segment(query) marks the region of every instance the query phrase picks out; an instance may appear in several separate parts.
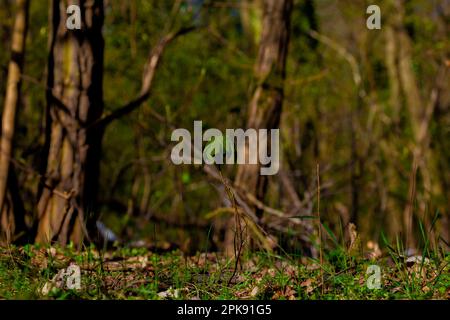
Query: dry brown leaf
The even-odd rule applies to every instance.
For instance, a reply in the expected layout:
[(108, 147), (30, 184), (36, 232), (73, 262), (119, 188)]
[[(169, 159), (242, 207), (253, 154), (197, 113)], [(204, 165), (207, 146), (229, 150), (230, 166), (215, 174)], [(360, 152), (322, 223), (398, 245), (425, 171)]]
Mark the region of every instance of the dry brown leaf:
[(180, 290), (178, 289), (174, 289), (171, 287), (166, 291), (165, 291), (158, 293), (158, 297), (162, 299), (178, 299), (180, 295)]
[(312, 279), (308, 279), (306, 280), (300, 284), (301, 287), (305, 287), (306, 289), (306, 293), (308, 293), (308, 294), (312, 292), (313, 291), (314, 291), (313, 283)]
[(296, 296), (296, 292), (291, 286), (287, 286), (285, 290), (285, 294), (284, 294), (287, 299), (288, 297), (288, 300), (294, 300), (296, 299), (295, 294)]
[(259, 294), (260, 290), (258, 286), (255, 286), (252, 290), (250, 294), (250, 296), (254, 298), (255, 297)]

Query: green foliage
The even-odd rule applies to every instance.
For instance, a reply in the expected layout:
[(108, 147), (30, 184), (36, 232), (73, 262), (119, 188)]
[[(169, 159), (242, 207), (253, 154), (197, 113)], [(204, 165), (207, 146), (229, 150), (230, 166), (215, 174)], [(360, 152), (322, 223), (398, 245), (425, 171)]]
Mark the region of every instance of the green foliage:
[[(444, 233), (449, 216), (450, 126), (448, 88), (442, 89), (429, 125), (429, 153), (417, 176), (414, 198), (410, 200), (410, 187), (414, 136), (405, 91), (399, 95), (399, 111), (392, 104), (392, 85), (386, 60), (386, 27), (395, 11), (386, 12), (382, 31), (366, 31), (363, 17), (366, 1), (295, 1), (285, 80), (268, 75), (266, 83), (285, 88), (281, 126), (282, 169), (291, 181), (293, 189), (304, 207), (294, 208), (282, 182), (276, 177), (269, 179), (265, 204), (284, 212), (311, 211), (304, 215), (312, 215), (316, 204), (316, 165), (321, 166), (321, 219), (323, 223), (327, 282), (322, 295), (318, 269), (307, 269), (313, 262), (293, 264), (297, 278), (293, 281), (277, 268), (269, 272), (278, 262), (271, 257), (257, 254), (248, 256), (246, 262), (255, 260), (256, 271), (245, 271), (236, 286), (227, 287), (222, 275), (229, 276), (230, 262), (220, 258), (210, 265), (186, 265), (178, 255), (150, 256), (152, 281), (138, 279), (134, 286), (114, 293), (110, 286), (117, 274), (105, 272), (95, 248), (89, 247), (80, 255), (68, 249), (62, 253), (79, 264), (99, 263), (85, 281), (96, 285), (80, 293), (55, 290), (51, 298), (156, 298), (161, 291), (180, 289), (181, 296), (208, 299), (240, 298), (249, 296), (258, 280), (263, 288), (255, 295), (259, 298), (288, 298), (291, 289), (297, 299), (372, 298), (377, 299), (446, 297), (449, 281), (442, 258), (448, 248), (439, 237)], [(254, 78), (254, 65), (258, 58), (257, 41), (261, 34), (261, 10), (252, 7), (249, 13), (252, 35), (246, 34), (239, 8), (230, 8), (212, 1), (196, 15), (189, 1), (184, 1), (173, 25), (168, 27), (174, 1), (137, 0), (133, 1), (109, 1), (105, 11), (104, 101), (106, 114), (120, 108), (139, 94), (144, 66), (150, 52), (167, 33), (186, 26), (200, 25), (198, 30), (177, 39), (166, 48), (154, 80), (149, 100), (133, 113), (113, 123), (106, 131), (102, 146), (99, 201), (98, 207), (88, 209), (117, 234), (125, 246), (135, 241), (147, 243), (168, 242), (190, 254), (208, 247), (220, 252), (228, 215), (209, 222), (205, 216), (223, 205), (223, 199), (197, 166), (174, 166), (169, 160), (172, 128), (192, 128), (193, 121), (202, 120), (206, 128), (246, 128), (248, 120), (248, 105), (258, 80)], [(31, 1), (30, 22), (21, 100), (14, 143), (15, 168), (30, 228), (35, 223), (42, 168), (45, 160), (46, 86), (49, 29), (48, 1)], [(431, 94), (439, 67), (448, 62), (450, 47), (444, 19), (435, 2), (412, 0), (407, 2), (404, 26), (411, 41), (413, 73), (425, 106)], [(0, 296), (10, 298), (41, 297), (35, 290), (53, 277), (60, 266), (50, 259), (42, 270), (32, 263), (41, 248), (27, 247), (2, 252), (0, 268)], [(371, 291), (361, 284), (368, 261), (348, 254), (345, 248), (343, 226), (356, 218), (362, 244), (384, 237), (398, 240), (398, 245), (386, 246), (394, 263), (388, 270), (385, 290)], [(426, 288), (414, 277), (408, 279), (400, 257), (406, 249), (397, 237), (403, 229), (405, 205), (413, 200), (414, 230), (416, 245), (440, 273)], [(0, 41), (4, 44), (0, 53), (0, 102), (4, 99), (13, 12), (12, 1), (2, 1), (0, 8)], [(366, 95), (361, 99), (348, 61), (334, 49), (308, 35), (312, 29), (333, 40), (355, 59)], [(276, 236), (288, 251), (304, 255), (301, 231), (286, 218), (284, 233)], [(111, 255), (122, 260), (150, 255), (144, 250), (119, 249)], [(224, 166), (219, 169), (232, 182), (237, 166)]]
[[(350, 267), (345, 263), (351, 259), (342, 251), (327, 252), (327, 263), (321, 266), (314, 260), (294, 260), (287, 256), (281, 257), (260, 253), (246, 253), (241, 261), (242, 267), (229, 287), (227, 283), (233, 272), (233, 261), (216, 254), (198, 254), (192, 257), (184, 256), (176, 251), (159, 255), (149, 252), (145, 249), (119, 249), (115, 251), (99, 252), (90, 247), (81, 253), (69, 248), (42, 248), (35, 246), (27, 246), (23, 248), (12, 247), (0, 250), (0, 297), (8, 299), (196, 299), (330, 299), (336, 300), (347, 299), (448, 299), (450, 285), (449, 268), (450, 256), (434, 261), (439, 269), (430, 269), (428, 265), (422, 268), (391, 265), (385, 258), (374, 261), (359, 259)], [(81, 290), (70, 290), (66, 288), (53, 288), (48, 294), (44, 294), (42, 289), (52, 283), (54, 276), (63, 268), (67, 267), (70, 261), (75, 261), (81, 268)], [(382, 287), (378, 289), (370, 289), (366, 286), (368, 266), (375, 263), (382, 267)], [(321, 268), (325, 273), (325, 283), (321, 283)]]

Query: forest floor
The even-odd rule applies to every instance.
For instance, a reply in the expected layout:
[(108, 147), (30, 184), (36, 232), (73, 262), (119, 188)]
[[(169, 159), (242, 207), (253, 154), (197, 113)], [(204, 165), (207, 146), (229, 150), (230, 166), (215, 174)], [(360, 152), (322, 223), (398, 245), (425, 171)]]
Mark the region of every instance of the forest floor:
[[(145, 249), (122, 249), (100, 252), (92, 247), (80, 252), (67, 248), (25, 246), (0, 249), (0, 299), (195, 299), (390, 299), (450, 299), (450, 255), (428, 254), (428, 258), (406, 263), (400, 258), (390, 255), (374, 260), (352, 257), (341, 251), (326, 252), (322, 266), (317, 260), (301, 257), (283, 257), (263, 252), (242, 255), (237, 273), (234, 260), (212, 253), (203, 253), (188, 257), (177, 251), (159, 254), (152, 253)], [(372, 264), (380, 267), (380, 287), (376, 288), (376, 269), (369, 269)], [(64, 270), (72, 265), (78, 267), (68, 278), (63, 276)], [(73, 289), (76, 273), (80, 270), (80, 287)], [(72, 289), (66, 288), (70, 277), (72, 277)]]

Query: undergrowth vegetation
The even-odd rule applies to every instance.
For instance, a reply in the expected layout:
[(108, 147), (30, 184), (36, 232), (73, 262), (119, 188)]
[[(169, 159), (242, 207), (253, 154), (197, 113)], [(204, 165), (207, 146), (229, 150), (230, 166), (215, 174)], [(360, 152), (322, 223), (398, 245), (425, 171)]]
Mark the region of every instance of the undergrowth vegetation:
[[(69, 246), (65, 248), (27, 246), (3, 248), (0, 252), (0, 298), (5, 299), (207, 299), (450, 299), (450, 255), (439, 252), (428, 252), (426, 257), (418, 256), (413, 259), (406, 259), (392, 251), (376, 259), (353, 256), (341, 249), (325, 252), (322, 266), (316, 259), (292, 256), (280, 256), (266, 252), (244, 253), (240, 260), (239, 267), (234, 276), (234, 260), (214, 253), (199, 253), (193, 256), (186, 256), (178, 251), (156, 254), (144, 249), (119, 248), (107, 251), (97, 251), (93, 245), (79, 252)], [(55, 280), (58, 273), (73, 264), (77, 265), (81, 272), (81, 285), (79, 290), (71, 289)], [(371, 264), (381, 267), (381, 285), (379, 289), (370, 289), (367, 283), (371, 274), (366, 272)]]

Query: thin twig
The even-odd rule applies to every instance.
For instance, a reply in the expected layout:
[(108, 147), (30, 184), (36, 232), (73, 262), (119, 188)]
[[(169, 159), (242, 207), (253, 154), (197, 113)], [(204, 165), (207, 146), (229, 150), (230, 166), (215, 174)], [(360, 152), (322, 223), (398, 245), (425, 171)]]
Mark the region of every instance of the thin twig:
[[(318, 163), (316, 172), (317, 176), (317, 214), (318, 226), (319, 246), (319, 253), (321, 268), (321, 280), (323, 284), (324, 282), (324, 274), (322, 266), (323, 266), (323, 253), (322, 240), (322, 236), (320, 210), (320, 166)], [(324, 288), (322, 285), (322, 294), (324, 294)]]

